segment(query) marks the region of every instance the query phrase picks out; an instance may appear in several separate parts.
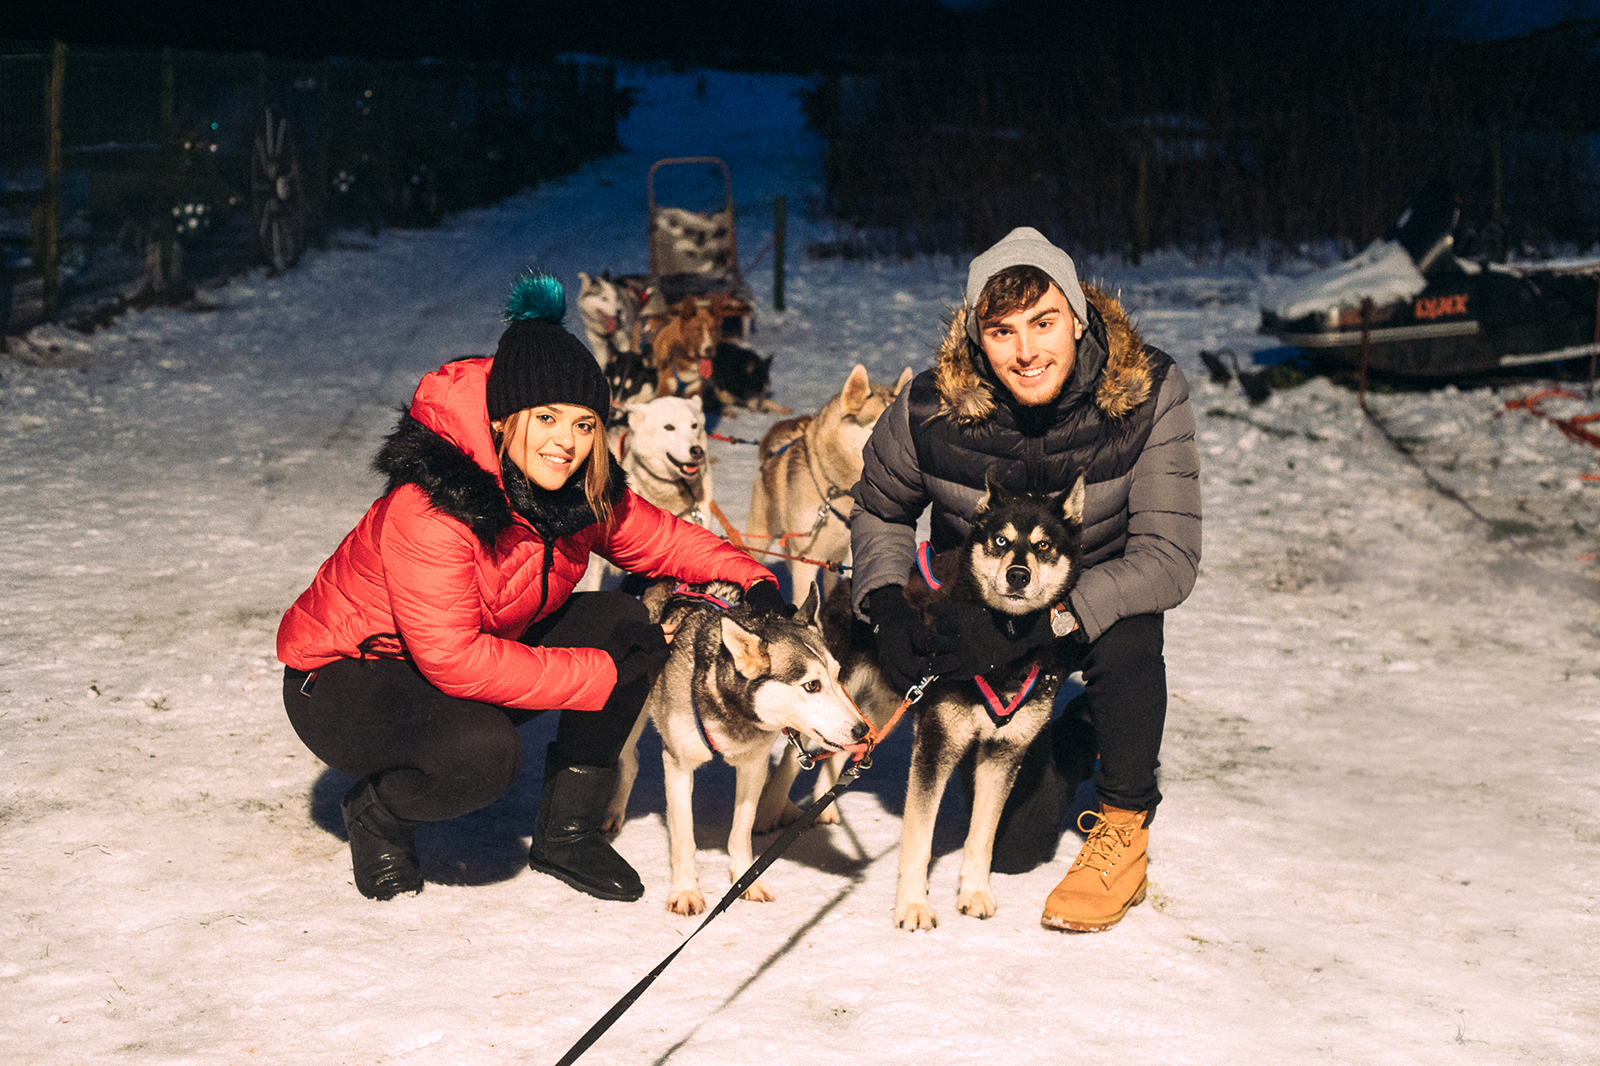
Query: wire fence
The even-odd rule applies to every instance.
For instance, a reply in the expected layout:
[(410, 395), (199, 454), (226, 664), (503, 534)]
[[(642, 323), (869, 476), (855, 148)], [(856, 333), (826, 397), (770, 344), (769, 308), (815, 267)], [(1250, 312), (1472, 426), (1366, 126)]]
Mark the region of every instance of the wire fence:
[(588, 60), (533, 62), (286, 60), (260, 55), (180, 51), (140, 52), (0, 40), (0, 327), (15, 330), (99, 293), (136, 284), (146, 293), (181, 293), (189, 280), (235, 271), (257, 260), (286, 270), (306, 244), (321, 244), (338, 228), (430, 225), (450, 211), (488, 202), (616, 149), (618, 113), (626, 106), (610, 63)]
[(1013, 55), (980, 50), (872, 61), (822, 80), (806, 99), (811, 121), (827, 138), (825, 210), (845, 224), (835, 254), (955, 253), (983, 248), (1016, 225), (1032, 225), (1074, 248), (1138, 256), (1157, 247), (1252, 249), (1328, 241), (1359, 246), (1383, 234), (1427, 177), (1445, 174), (1461, 196), (1465, 254), (1499, 258), (1524, 246), (1576, 245), (1580, 250), (1600, 243), (1600, 19), (1576, 20), (1517, 41), (1473, 42), (1385, 32), (1376, 24), (1330, 21), (1291, 25), (1287, 16), (1265, 19), (1261, 6), (1200, 12), (1169, 3), (1158, 14), (1079, 23), (1058, 34), (1049, 26), (1032, 26), (1029, 39), (1054, 46)]

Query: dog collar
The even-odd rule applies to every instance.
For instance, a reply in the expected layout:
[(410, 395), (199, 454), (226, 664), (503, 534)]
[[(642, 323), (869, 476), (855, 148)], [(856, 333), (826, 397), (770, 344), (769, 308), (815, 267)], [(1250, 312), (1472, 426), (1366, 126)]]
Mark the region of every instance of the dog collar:
[(916, 559), (919, 570), (930, 589), (937, 590), (942, 587), (940, 582), (935, 578), (932, 572), (932, 555), (931, 542), (923, 541), (918, 546)]

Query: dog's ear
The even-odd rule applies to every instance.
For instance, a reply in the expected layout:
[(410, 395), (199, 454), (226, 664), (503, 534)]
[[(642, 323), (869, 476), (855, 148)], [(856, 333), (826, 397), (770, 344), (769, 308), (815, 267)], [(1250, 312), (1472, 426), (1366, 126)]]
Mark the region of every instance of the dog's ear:
[(699, 310), (698, 302), (692, 295), (684, 299), (680, 305), (679, 310), (679, 315), (682, 320), (687, 322), (695, 317)]
[(1001, 506), (1010, 500), (1013, 496), (1000, 484), (997, 472), (994, 467), (990, 467), (985, 474), (985, 492), (976, 505), (974, 515), (982, 513)]
[(820, 597), (818, 584), (813, 581), (806, 597), (794, 617), (803, 624), (820, 630), (819, 612), (820, 608)]
[(1085, 477), (1080, 474), (1072, 488), (1059, 497), (1058, 501), (1063, 519), (1070, 524), (1081, 524), (1084, 511), (1085, 489)]
[(842, 406), (847, 413), (853, 414), (858, 411), (870, 395), (871, 387), (867, 371), (862, 364), (857, 363), (850, 372), (841, 394)]
[(765, 643), (757, 636), (725, 615), (721, 619), (723, 643), (731, 655), (736, 671), (742, 676), (753, 679), (768, 675), (771, 669), (770, 658)]
[(912, 368), (908, 366), (903, 369), (892, 389), (891, 395), (896, 398), (900, 393), (910, 382), (914, 376)]
[(586, 273), (579, 270), (578, 275), (580, 279), (580, 294), (588, 293), (592, 287), (592, 278)]
[(703, 405), (701, 396), (697, 394), (686, 401), (693, 409), (697, 415), (703, 415)]

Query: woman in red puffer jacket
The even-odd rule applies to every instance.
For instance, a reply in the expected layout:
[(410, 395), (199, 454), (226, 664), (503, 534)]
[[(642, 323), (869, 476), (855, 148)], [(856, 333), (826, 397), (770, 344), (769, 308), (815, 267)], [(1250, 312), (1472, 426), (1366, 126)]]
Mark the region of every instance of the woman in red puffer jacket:
[(666, 654), (667, 638), (636, 599), (619, 592), (573, 594), (592, 550), (630, 572), (693, 581), (726, 580), (746, 588), (747, 601), (785, 609), (771, 573), (706, 530), (662, 512), (625, 488), (606, 451), (602, 415), (609, 407), (609, 389), (593, 356), (563, 327), (564, 293), (556, 279), (537, 274), (518, 281), (495, 358), (461, 359), (427, 375), (375, 461), (389, 485), (285, 615), (278, 633), (278, 657), (286, 664), (284, 698), (291, 723), (307, 746), (328, 765), (361, 778), (342, 801), (357, 887), (365, 895), (382, 900), (423, 887), (414, 844), (416, 822), (448, 819), (486, 806), (510, 789), (522, 766), (517, 727), (545, 710), (563, 711), (547, 755), (530, 865), (600, 898), (634, 900), (644, 892), (637, 875), (598, 831), (616, 776), (616, 760)]

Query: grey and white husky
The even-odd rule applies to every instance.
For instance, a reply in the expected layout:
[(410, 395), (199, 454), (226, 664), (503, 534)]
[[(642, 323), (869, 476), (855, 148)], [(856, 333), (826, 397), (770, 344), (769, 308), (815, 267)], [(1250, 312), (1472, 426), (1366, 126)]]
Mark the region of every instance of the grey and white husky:
[[(999, 819), (1025, 752), (1049, 719), (1054, 698), (1068, 671), (1058, 641), (972, 680), (935, 680), (915, 710), (915, 733), (904, 815), (894, 923), (907, 930), (935, 928), (936, 915), (928, 900), (928, 875), (935, 818), (948, 778), (969, 751), (975, 751), (972, 814), (961, 865), (957, 909), (964, 914), (986, 919), (998, 911), (990, 883), (990, 866)], [(976, 511), (965, 543), (930, 560), (924, 553), (906, 586), (907, 602), (924, 612), (945, 596), (987, 606), (1002, 629), (1033, 623), (1040, 613), (1063, 603), (1078, 577), (1084, 483), (1081, 476), (1072, 489), (1054, 496), (1014, 494), (991, 482)], [(827, 625), (830, 646), (842, 661), (844, 685), (878, 722), (890, 714), (904, 694), (890, 690), (877, 670), (870, 632), (849, 617), (849, 588), (843, 582), (829, 599)]]
[[(818, 619), (818, 596), (814, 590), (793, 619), (739, 604), (740, 588), (723, 582), (678, 590), (669, 582), (651, 586), (643, 599), (652, 620), (674, 630), (667, 662), (652, 688), (639, 721), (623, 751), (617, 789), (604, 822), (606, 829), (620, 828), (637, 771), (637, 742), (647, 717), (662, 736), (671, 873), (668, 906), (672, 912), (691, 916), (707, 909), (698, 883), (692, 804), (693, 771), (719, 754), (736, 770), (735, 806), (728, 844), (730, 881), (739, 879), (754, 861), (751, 835), (774, 741), (784, 729), (795, 730), (811, 745), (837, 750), (861, 743), (869, 728), (839, 684), (839, 664), (827, 648)], [(747, 900), (772, 901), (774, 892), (759, 878), (742, 896)]]

